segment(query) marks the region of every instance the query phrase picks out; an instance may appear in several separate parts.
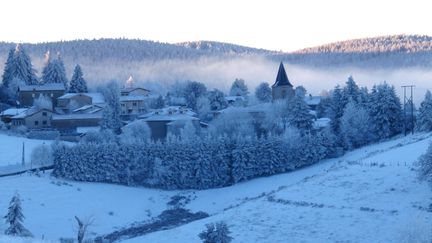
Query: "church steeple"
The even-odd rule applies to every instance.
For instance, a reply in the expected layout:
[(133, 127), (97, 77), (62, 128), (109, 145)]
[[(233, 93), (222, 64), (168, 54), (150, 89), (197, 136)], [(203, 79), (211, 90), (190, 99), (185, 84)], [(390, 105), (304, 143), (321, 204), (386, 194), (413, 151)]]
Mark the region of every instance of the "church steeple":
[(283, 62), (281, 62), (279, 68), (276, 79), (275, 84), (274, 82), (273, 87), (280, 86), (285, 86), (285, 85), (293, 87), (293, 86), (290, 82), (288, 78), (284, 67)]

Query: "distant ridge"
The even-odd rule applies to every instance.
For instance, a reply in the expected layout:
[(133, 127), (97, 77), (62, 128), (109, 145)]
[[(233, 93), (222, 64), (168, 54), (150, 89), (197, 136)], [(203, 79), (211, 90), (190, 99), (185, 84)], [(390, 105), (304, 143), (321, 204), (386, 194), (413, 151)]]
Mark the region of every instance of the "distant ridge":
[(346, 53), (383, 52), (404, 52), (409, 53), (427, 51), (432, 51), (432, 37), (424, 35), (393, 35), (389, 36), (383, 36), (368, 38), (356, 39), (341, 41), (313, 47), (303, 49), (293, 52), (298, 54), (311, 53)]

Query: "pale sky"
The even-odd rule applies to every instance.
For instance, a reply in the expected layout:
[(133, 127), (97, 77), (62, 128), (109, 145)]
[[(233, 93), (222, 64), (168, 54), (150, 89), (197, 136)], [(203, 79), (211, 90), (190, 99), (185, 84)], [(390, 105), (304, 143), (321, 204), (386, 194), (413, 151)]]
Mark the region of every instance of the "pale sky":
[(63, 40), (126, 37), (173, 43), (185, 41), (210, 40), (226, 42), (274, 50), (290, 51), (341, 40), (395, 34), (413, 34), (432, 35), (432, 2), (424, 0), (396, 1), (362, 0), (299, 0), (295, 1), (271, 0), (254, 1), (240, 0), (126, 0), (119, 1), (104, 0), (6, 0), (0, 2), (0, 41), (25, 42), (39, 42)]

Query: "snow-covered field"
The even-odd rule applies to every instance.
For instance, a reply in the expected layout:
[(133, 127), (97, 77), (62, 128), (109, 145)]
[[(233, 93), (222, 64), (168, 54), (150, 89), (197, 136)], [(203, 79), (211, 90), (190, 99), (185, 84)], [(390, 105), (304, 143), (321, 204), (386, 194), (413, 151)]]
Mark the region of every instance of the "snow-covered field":
[[(430, 134), (417, 134), (366, 147), (351, 152), (340, 158), (322, 161), (318, 164), (293, 172), (244, 182), (230, 187), (199, 191), (165, 191), (150, 189), (91, 183), (79, 183), (60, 180), (51, 177), (46, 174), (40, 177), (28, 175), (0, 178), (0, 215), (6, 214), (7, 204), (15, 191), (19, 192), (23, 200), (23, 208), (26, 218), (24, 225), (39, 239), (55, 240), (61, 237), (74, 237), (76, 230), (75, 215), (85, 218), (91, 218), (95, 221), (90, 227), (90, 236), (100, 235), (135, 222), (149, 219), (166, 209), (171, 196), (181, 195), (191, 199), (185, 207), (194, 211), (204, 211), (212, 216), (173, 229), (153, 233), (124, 241), (129, 243), (138, 242), (201, 242), (197, 236), (204, 228), (204, 224), (222, 220), (226, 221), (230, 227), (235, 242), (429, 242), (432, 236), (431, 214), (432, 192), (428, 184), (418, 181), (412, 165), (420, 154), (424, 153), (431, 139)], [(0, 242), (10, 242), (10, 238), (0, 237)], [(4, 231), (6, 225), (0, 222), (0, 232)]]
[(22, 161), (22, 156), (23, 144), (24, 142), (25, 160), (26, 163), (30, 163), (31, 153), (34, 148), (39, 145), (44, 144), (50, 144), (53, 142), (48, 140), (29, 139), (25, 137), (20, 137), (9, 135), (0, 132), (0, 167), (17, 165), (18, 164), (20, 165)]

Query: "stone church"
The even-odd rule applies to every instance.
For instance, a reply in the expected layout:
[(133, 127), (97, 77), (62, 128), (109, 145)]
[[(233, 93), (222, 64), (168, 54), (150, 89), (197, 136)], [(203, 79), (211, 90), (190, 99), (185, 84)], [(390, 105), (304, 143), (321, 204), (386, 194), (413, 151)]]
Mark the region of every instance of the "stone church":
[(283, 63), (281, 61), (279, 68), (277, 76), (275, 82), (272, 86), (272, 97), (273, 101), (280, 99), (287, 99), (292, 98), (295, 94), (295, 90), (294, 92), (293, 86), (290, 82), (287, 76)]

